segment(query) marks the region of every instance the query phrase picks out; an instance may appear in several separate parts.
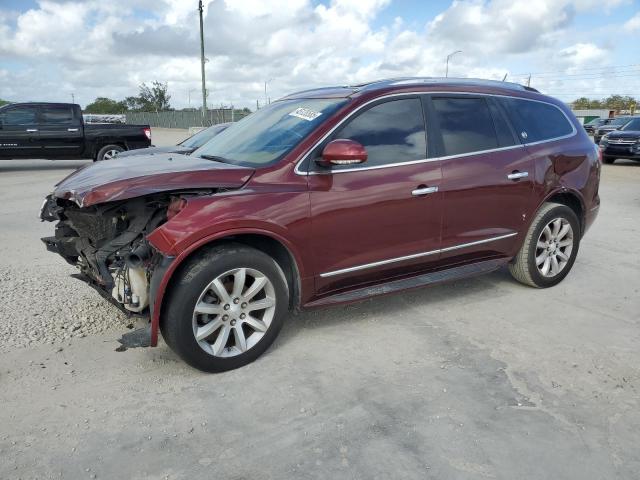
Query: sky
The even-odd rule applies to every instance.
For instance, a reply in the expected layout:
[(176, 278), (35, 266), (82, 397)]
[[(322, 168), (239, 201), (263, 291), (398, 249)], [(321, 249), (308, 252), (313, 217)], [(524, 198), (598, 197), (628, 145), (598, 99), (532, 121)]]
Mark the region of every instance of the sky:
[[(458, 0), (451, 1), (403, 0), (206, 0), (204, 20), (208, 106), (231, 105), (252, 108), (265, 101), (265, 81), (267, 85), (267, 97), (274, 100), (293, 91), (322, 86), (355, 84), (377, 79), (410, 76), (444, 77), (446, 55), (461, 50), (449, 60), (449, 76), (501, 79), (525, 83), (531, 73), (531, 86), (568, 102), (582, 96), (599, 99), (614, 93), (631, 95), (640, 99), (640, 0)], [(137, 93), (141, 82), (167, 82), (172, 105), (177, 108), (201, 105), (199, 31), (197, 0), (0, 0), (0, 98), (15, 101), (75, 101), (83, 106), (101, 95), (118, 100)]]

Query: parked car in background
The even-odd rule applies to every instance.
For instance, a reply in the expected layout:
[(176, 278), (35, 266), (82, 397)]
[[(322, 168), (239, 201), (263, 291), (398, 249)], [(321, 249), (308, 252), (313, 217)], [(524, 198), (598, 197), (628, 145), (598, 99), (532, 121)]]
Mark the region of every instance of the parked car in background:
[(222, 371), (242, 366), (258, 358), (276, 338), (288, 311), (353, 302), (374, 296), (485, 273), (507, 265), (516, 280), (539, 289), (559, 284), (572, 269), (582, 237), (596, 217), (600, 202), (598, 191), (601, 166), (599, 151), (565, 103), (518, 84), (477, 80), (405, 78), (347, 87), (322, 88), (293, 94), (264, 107), (224, 131), (190, 155), (169, 154), (116, 159), (79, 170), (58, 184), (42, 206), (41, 219), (58, 222), (53, 236), (42, 239), (48, 248), (79, 268), (84, 278), (126, 311), (150, 313), (150, 345), (156, 345), (160, 329), (167, 344), (189, 364), (204, 371)]
[(151, 131), (149, 125), (99, 124), (84, 124), (80, 105), (61, 103), (15, 103), (0, 107), (0, 159), (35, 158), (60, 159), (89, 159), (100, 160), (109, 159), (122, 151), (148, 147), (151, 143)]
[(132, 156), (165, 153), (178, 153), (188, 155), (226, 129), (232, 123), (223, 123), (208, 127), (198, 132), (174, 146), (156, 147), (155, 146), (141, 149), (126, 151), (118, 154), (119, 157), (128, 157)]
[(595, 130), (594, 137), (594, 142), (599, 143), (602, 137), (606, 134), (612, 131), (616, 130), (620, 128), (630, 121), (633, 117), (617, 117), (613, 119), (607, 119), (610, 121), (599, 127)]
[(640, 160), (640, 117), (634, 117), (621, 128), (618, 130), (610, 132), (603, 136), (600, 142), (600, 147), (602, 154), (603, 162), (610, 164), (614, 162), (617, 158)]
[(582, 125), (587, 133), (592, 135), (594, 134), (596, 129), (603, 125), (607, 124), (610, 119), (596, 118)]

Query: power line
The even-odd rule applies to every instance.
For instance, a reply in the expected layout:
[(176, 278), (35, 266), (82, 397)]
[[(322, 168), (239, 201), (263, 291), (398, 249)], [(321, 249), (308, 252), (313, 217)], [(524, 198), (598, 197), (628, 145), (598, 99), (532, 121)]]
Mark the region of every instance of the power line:
[[(640, 67), (640, 64), (630, 64), (626, 65), (623, 65), (599, 67), (582, 67), (581, 70), (609, 70), (619, 68), (636, 67)], [(530, 74), (534, 76), (552, 74), (557, 74), (560, 72), (556, 71), (542, 72), (532, 72), (516, 73), (512, 73), (511, 76), (527, 76)]]

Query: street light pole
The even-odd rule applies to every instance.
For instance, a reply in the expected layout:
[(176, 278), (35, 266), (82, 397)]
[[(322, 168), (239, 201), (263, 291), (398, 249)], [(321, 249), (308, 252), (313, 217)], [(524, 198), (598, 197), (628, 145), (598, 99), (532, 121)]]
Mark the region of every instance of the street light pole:
[(462, 51), (461, 50), (457, 50), (447, 55), (446, 60), (446, 70), (445, 77), (448, 77), (448, 67), (450, 58), (454, 56), (454, 55), (458, 53), (462, 53)]
[(266, 106), (269, 102), (268, 103), (267, 88), (267, 84), (271, 82), (274, 79), (272, 78), (270, 79), (265, 81), (264, 84), (264, 97), (265, 101), (264, 105)]
[(202, 91), (202, 126), (205, 126), (205, 119), (207, 106), (206, 105), (206, 98), (205, 75), (205, 65), (204, 42), (203, 19), (203, 4), (202, 0), (199, 0), (199, 4), (198, 8), (199, 12), (200, 36), (201, 56), (201, 69)]

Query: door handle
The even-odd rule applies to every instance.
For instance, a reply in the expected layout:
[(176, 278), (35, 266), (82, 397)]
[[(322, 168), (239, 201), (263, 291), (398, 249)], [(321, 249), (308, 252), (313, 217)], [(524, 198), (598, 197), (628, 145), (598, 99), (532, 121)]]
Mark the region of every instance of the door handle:
[(76, 132), (80, 129), (76, 128), (68, 128), (67, 131), (70, 132)]
[(525, 172), (514, 171), (513, 173), (507, 175), (508, 180), (514, 180), (514, 181), (519, 179), (528, 177), (529, 173), (525, 171)]
[(420, 186), (419, 188), (415, 189), (411, 192), (413, 197), (414, 196), (419, 196), (426, 195), (438, 192), (438, 187), (436, 186), (427, 187), (425, 186)]
[(26, 132), (36, 132), (39, 130), (37, 129), (26, 129)]

